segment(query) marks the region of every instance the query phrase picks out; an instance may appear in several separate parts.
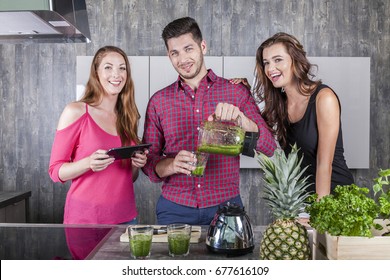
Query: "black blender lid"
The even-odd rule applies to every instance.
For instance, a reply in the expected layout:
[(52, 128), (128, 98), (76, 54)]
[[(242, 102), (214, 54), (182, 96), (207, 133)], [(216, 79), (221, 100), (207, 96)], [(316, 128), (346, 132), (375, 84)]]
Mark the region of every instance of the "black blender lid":
[(228, 203), (221, 206), (219, 206), (218, 214), (223, 214), (226, 216), (236, 216), (240, 215), (245, 214), (245, 212), (244, 208), (241, 208), (238, 204), (234, 203), (229, 203), (228, 201)]

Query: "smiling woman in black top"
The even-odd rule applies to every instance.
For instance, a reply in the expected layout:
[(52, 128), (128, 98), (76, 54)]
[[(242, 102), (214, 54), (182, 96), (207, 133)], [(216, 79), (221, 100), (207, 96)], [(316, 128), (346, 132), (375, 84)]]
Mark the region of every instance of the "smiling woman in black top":
[(308, 60), (302, 45), (295, 37), (285, 33), (277, 33), (262, 43), (257, 50), (256, 59), (256, 83), (254, 91), (257, 96), (265, 105), (262, 115), (269, 126), (273, 128), (273, 132), (282, 147), (288, 154), (292, 144), (296, 143), (304, 155), (303, 166), (310, 165), (306, 171), (313, 183), (311, 190), (316, 192), (319, 197), (329, 194), (336, 185), (345, 185), (353, 183), (353, 178), (345, 162), (340, 118), (341, 108), (339, 100), (334, 91), (319, 80), (315, 81), (311, 79), (313, 76), (311, 70), (313, 66)]

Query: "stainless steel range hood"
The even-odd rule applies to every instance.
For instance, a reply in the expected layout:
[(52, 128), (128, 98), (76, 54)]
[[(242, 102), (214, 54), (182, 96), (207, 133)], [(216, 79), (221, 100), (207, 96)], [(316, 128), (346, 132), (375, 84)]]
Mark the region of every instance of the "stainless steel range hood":
[(0, 0), (0, 43), (86, 43), (90, 42), (90, 33), (87, 13), (85, 0)]

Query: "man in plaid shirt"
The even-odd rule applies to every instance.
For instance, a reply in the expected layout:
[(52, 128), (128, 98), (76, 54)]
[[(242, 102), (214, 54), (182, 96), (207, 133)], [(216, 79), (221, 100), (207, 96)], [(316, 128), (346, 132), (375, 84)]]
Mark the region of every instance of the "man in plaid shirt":
[[(196, 225), (209, 225), (219, 205), (229, 202), (242, 206), (239, 190), (239, 156), (230, 156), (210, 154), (204, 176), (200, 177), (194, 177), (188, 176), (195, 167), (191, 163), (196, 161), (192, 152), (196, 150), (198, 138), (198, 131), (202, 121), (207, 120), (213, 120), (213, 114), (219, 119), (228, 121), (240, 118), (242, 127), (248, 134), (252, 134), (250, 146), (270, 156), (272, 155), (276, 147), (274, 139), (260, 113), (258, 108), (249, 90), (243, 84), (234, 84), (223, 78), (217, 76), (211, 69), (207, 70), (204, 60), (207, 48), (198, 25), (194, 19), (187, 17), (172, 21), (164, 29), (162, 35), (172, 64), (179, 75), (178, 79), (172, 84), (154, 94), (150, 100), (147, 108), (143, 141), (152, 144), (149, 150), (148, 161), (143, 170), (152, 182), (163, 182), (161, 195), (156, 206), (156, 211), (158, 224), (185, 223)], [(253, 155), (253, 150), (247, 153)]]

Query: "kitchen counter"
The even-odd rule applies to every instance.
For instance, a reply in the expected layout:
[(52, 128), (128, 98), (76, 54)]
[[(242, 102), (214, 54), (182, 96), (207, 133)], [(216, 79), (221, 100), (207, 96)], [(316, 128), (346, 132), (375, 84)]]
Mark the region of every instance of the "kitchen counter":
[(12, 191), (0, 191), (0, 223), (23, 223), (29, 221), (29, 199), (31, 195), (31, 191), (24, 191), (20, 192)]
[[(265, 226), (256, 226), (253, 228), (255, 241), (255, 247), (252, 253), (240, 256), (228, 256), (225, 254), (218, 254), (210, 252), (208, 250), (205, 243), (205, 239), (207, 232), (208, 226), (201, 226), (201, 237), (199, 243), (190, 243), (190, 253), (185, 257), (178, 257), (175, 259), (187, 260), (199, 259), (202, 260), (212, 259), (216, 260), (229, 258), (230, 259), (242, 259), (244, 260), (253, 259), (259, 260), (259, 246)], [(118, 226), (97, 251), (93, 252), (89, 257), (96, 260), (112, 259), (119, 260), (130, 260), (130, 250), (128, 242), (120, 242), (120, 236), (125, 232), (126, 228), (125, 226)], [(163, 259), (170, 260), (174, 259), (168, 255), (168, 243), (164, 242), (153, 242), (152, 246), (150, 259)]]
[[(120, 237), (126, 230), (127, 225), (73, 225), (51, 224), (16, 224), (0, 223), (0, 259), (42, 259), (46, 260), (53, 259), (82, 259), (105, 260), (131, 260), (130, 254), (129, 243), (120, 241)], [(151, 259), (165, 259), (169, 260), (176, 259), (190, 260), (194, 259), (203, 260), (233, 259), (250, 260), (259, 260), (259, 246), (265, 226), (253, 226), (255, 242), (254, 252), (239, 256), (228, 256), (225, 254), (218, 254), (209, 252), (205, 244), (205, 237), (207, 233), (208, 226), (202, 226), (201, 237), (199, 243), (191, 243), (189, 256), (173, 258), (168, 255), (168, 243), (153, 243), (152, 248)], [(309, 237), (311, 238), (313, 232), (309, 229)]]
[(104, 242), (106, 236), (109, 236), (111, 231), (115, 230), (116, 226), (106, 225), (74, 225), (52, 224), (30, 224), (0, 223), (0, 260), (47, 260), (58, 259), (62, 260), (77, 259), (86, 259), (90, 253), (98, 249), (101, 242)]
[(29, 198), (31, 195), (31, 191), (18, 192), (10, 191), (0, 191), (0, 208), (2, 208), (18, 202), (25, 199), (29, 199)]

